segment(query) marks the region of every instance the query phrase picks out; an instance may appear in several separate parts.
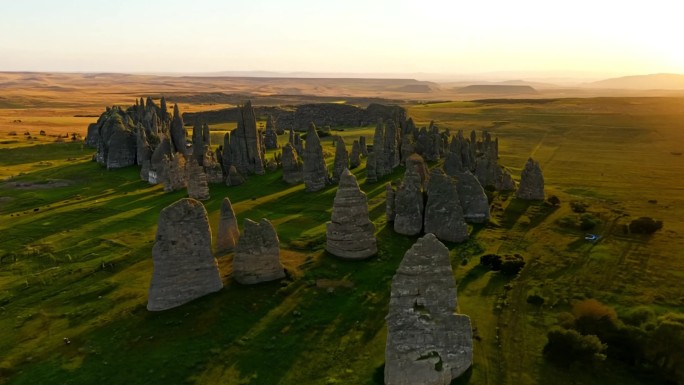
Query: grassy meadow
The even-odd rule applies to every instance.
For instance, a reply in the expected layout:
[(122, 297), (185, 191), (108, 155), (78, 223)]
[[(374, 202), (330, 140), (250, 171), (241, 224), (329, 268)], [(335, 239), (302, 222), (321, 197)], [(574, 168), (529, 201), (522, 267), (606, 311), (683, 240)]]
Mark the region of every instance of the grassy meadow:
[[(187, 194), (183, 191), (167, 193), (138, 179), (138, 167), (107, 171), (90, 160), (94, 151), (70, 140), (59, 143), (46, 139), (27, 146), (21, 132), (17, 143), (2, 130), (0, 142), (0, 244), (0, 384), (254, 384), (382, 384), (387, 312), (391, 279), (404, 253), (417, 238), (400, 236), (385, 225), (385, 182), (402, 177), (402, 168), (377, 183), (366, 183), (364, 166), (354, 171), (368, 199), (379, 242), (379, 255), (365, 261), (343, 261), (323, 251), (335, 186), (313, 194), (281, 181), (281, 171), (250, 177), (244, 186), (211, 185), (211, 199), (204, 203), (215, 233), (221, 200), (230, 197), (239, 220), (266, 217), (275, 224), (281, 243), (281, 258), (290, 275), (284, 281), (244, 286), (231, 281), (231, 254), (217, 255), (225, 289), (174, 309), (152, 313), (145, 308), (152, 267), (151, 252), (159, 210)], [(547, 195), (559, 196), (561, 207), (520, 201), (511, 194), (493, 194), (491, 223), (473, 227), (470, 241), (448, 245), (458, 289), (458, 311), (470, 316), (475, 329), (474, 366), (458, 384), (662, 384), (663, 380), (609, 360), (588, 368), (562, 368), (548, 363), (542, 356), (547, 331), (579, 300), (594, 298), (623, 313), (642, 305), (658, 313), (684, 313), (684, 237), (684, 156), (675, 155), (684, 151), (684, 98), (598, 98), (539, 101), (454, 102), (408, 105), (409, 114), (420, 126), (434, 120), (441, 129), (488, 130), (500, 138), (500, 163), (508, 167), (517, 179), (528, 156), (539, 160), (544, 171)], [(507, 278), (478, 266), (479, 256), (489, 253), (524, 255), (527, 265), (516, 278)], [(585, 231), (566, 225), (578, 219), (568, 202), (581, 200), (599, 221), (593, 232), (602, 237), (594, 244), (584, 240)], [(623, 234), (622, 225), (641, 215), (664, 220), (664, 228), (651, 236)], [(362, 133), (372, 143), (372, 127), (340, 130), (348, 145)], [(211, 126), (214, 147), (232, 123)], [(332, 137), (322, 138), (329, 166), (333, 163)], [(89, 120), (64, 124), (83, 134)], [(546, 299), (541, 307), (526, 302), (533, 293)]]

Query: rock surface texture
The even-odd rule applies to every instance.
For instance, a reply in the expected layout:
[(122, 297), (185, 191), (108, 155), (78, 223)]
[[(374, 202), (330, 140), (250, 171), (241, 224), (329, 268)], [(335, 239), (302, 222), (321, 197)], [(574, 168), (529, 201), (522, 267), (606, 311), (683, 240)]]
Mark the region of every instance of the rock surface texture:
[(186, 164), (187, 176), (187, 186), (188, 196), (191, 198), (196, 199), (201, 201), (210, 199), (210, 194), (206, 175), (202, 166), (200, 166), (193, 158)]
[(303, 157), (303, 179), (306, 191), (313, 192), (321, 190), (330, 182), (328, 171), (324, 158), (321, 143), (315, 125), (312, 123), (309, 127), (307, 134)]
[(279, 240), (274, 227), (267, 219), (261, 219), (260, 222), (255, 222), (249, 219), (245, 219), (243, 229), (243, 233), (240, 237), (236, 246), (233, 262), (233, 278), (238, 282), (242, 284), (255, 284), (260, 282), (271, 281), (285, 277), (284, 269), (280, 261)]
[(289, 184), (297, 184), (303, 182), (302, 173), (302, 163), (299, 158), (297, 152), (292, 144), (288, 142), (283, 147), (281, 160), (283, 172), (283, 180)]
[(457, 306), (457, 293), (449, 257), (449, 250), (432, 234), (427, 234), (416, 242), (406, 253), (392, 281), (388, 316), (386, 317), (388, 329), (385, 357), (384, 382), (388, 385), (448, 385), (451, 381), (464, 373), (472, 364), (472, 333), (470, 317), (454, 313)]
[(395, 205), (394, 228), (395, 232), (405, 235), (416, 235), (420, 233), (423, 226), (423, 217), (424, 207), (421, 177), (414, 168), (407, 167), (404, 177), (397, 190), (395, 196)]
[(347, 151), (345, 143), (341, 136), (336, 136), (335, 141), (335, 156), (333, 165), (332, 180), (334, 183), (338, 183), (341, 175), (345, 170), (349, 168), (349, 155)]
[(212, 292), (218, 291), (223, 287), (216, 261), (211, 252), (211, 233), (206, 210), (201, 203), (192, 199), (184, 198), (163, 209), (160, 215), (152, 253), (154, 268), (149, 290), (147, 309), (151, 311), (159, 311), (176, 307)]
[(461, 242), (469, 238), (468, 227), (464, 220), (463, 212), (459, 198), (458, 193), (457, 181), (453, 178), (444, 174), (441, 170), (437, 169), (431, 172), (427, 190), (428, 197), (425, 209), (424, 218), (424, 233), (434, 233), (440, 241), (457, 242)]
[(487, 195), (477, 179), (473, 174), (466, 170), (455, 175), (458, 180), (458, 192), (464, 214), (464, 218), (467, 222), (474, 223), (484, 223), (488, 221), (490, 217), (490, 210)]
[(529, 158), (522, 171), (520, 184), (516, 193), (517, 198), (527, 200), (544, 200), (544, 178), (539, 163), (531, 158)]
[(236, 216), (229, 199), (227, 197), (223, 199), (221, 207), (218, 226), (217, 243), (216, 247), (218, 251), (223, 252), (233, 250), (237, 244), (240, 235)]
[(326, 233), (326, 250), (337, 257), (352, 259), (362, 259), (377, 254), (377, 242), (375, 236), (375, 227), (369, 218), (368, 204), (366, 195), (360, 188), (354, 175), (345, 169), (341, 175), (337, 192), (333, 204), (331, 222), (327, 222)]

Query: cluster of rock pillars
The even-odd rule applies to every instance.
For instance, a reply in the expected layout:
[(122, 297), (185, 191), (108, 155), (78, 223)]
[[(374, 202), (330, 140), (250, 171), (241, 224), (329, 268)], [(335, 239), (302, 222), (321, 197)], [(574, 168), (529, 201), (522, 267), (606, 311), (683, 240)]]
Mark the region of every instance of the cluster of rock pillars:
[[(108, 108), (88, 130), (87, 143), (97, 149), (94, 160), (110, 169), (138, 164), (141, 168), (140, 178), (152, 184), (163, 184), (165, 192), (186, 188), (189, 196), (163, 209), (160, 214), (152, 255), (154, 267), (148, 295), (148, 311), (161, 311), (179, 306), (223, 287), (211, 242), (211, 232), (207, 212), (200, 200), (209, 199), (209, 183), (241, 184), (250, 176), (281, 168), (286, 184), (304, 183), (306, 191), (316, 192), (331, 184), (338, 184), (330, 220), (326, 226), (326, 251), (340, 258), (365, 259), (377, 254), (376, 227), (370, 219), (367, 198), (350, 169), (360, 167), (365, 156), (367, 182), (375, 183), (401, 166), (405, 167), (404, 178), (396, 185), (386, 183), (386, 220), (396, 233), (407, 235), (424, 235), (406, 252), (392, 281), (389, 307), (385, 370), (385, 384), (448, 384), (472, 365), (472, 331), (469, 316), (456, 314), (457, 296), (448, 249), (442, 242), (461, 242), (469, 237), (467, 223), (485, 223), (491, 216), (485, 188), (501, 191), (515, 191), (519, 199), (544, 200), (544, 180), (539, 163), (530, 158), (525, 165), (517, 186), (508, 170), (498, 164), (498, 141), (485, 132), (479, 140), (473, 131), (467, 139), (460, 130), (454, 136), (434, 124), (418, 129), (412, 119), (378, 121), (371, 147), (363, 136), (353, 142), (350, 153), (341, 137), (334, 138), (335, 154), (332, 173), (327, 168), (318, 132), (313, 123), (308, 128), (305, 140), (290, 127), (288, 141), (271, 161), (265, 159), (265, 150), (279, 148), (278, 135), (284, 133), (269, 116), (264, 132), (258, 131), (254, 110), (249, 102), (239, 108), (237, 128), (226, 134), (222, 145), (212, 151), (209, 127), (205, 124), (195, 124), (190, 144), (177, 104), (169, 114), (164, 98), (158, 107), (152, 99), (141, 99), (125, 110), (118, 107)], [(285, 278), (277, 231), (268, 219), (244, 220), (241, 234), (229, 197), (223, 199), (219, 218), (216, 251), (222, 254), (232, 251), (232, 278), (238, 283), (248, 285)], [(429, 170), (426, 163), (442, 160), (442, 167)]]

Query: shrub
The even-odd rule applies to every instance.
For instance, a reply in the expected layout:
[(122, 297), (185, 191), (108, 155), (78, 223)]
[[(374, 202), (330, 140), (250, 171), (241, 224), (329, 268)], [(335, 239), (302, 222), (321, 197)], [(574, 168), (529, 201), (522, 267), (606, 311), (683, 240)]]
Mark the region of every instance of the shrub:
[(528, 295), (527, 299), (527, 303), (537, 306), (540, 306), (544, 304), (545, 300), (544, 298), (536, 294), (531, 294), (533, 295)]
[(584, 213), (589, 206), (587, 203), (579, 201), (570, 201), (570, 206), (573, 212), (578, 213)]
[(597, 226), (597, 225), (602, 221), (594, 215), (589, 213), (585, 213), (580, 216), (580, 229), (584, 231), (590, 230)]
[(599, 361), (605, 359), (604, 351), (606, 350), (606, 346), (602, 344), (598, 337), (594, 335), (583, 335), (576, 331), (571, 329), (553, 328), (547, 335), (548, 341), (543, 349), (543, 353), (546, 358), (558, 364), (569, 364), (576, 361), (585, 362)]
[(663, 221), (657, 221), (649, 217), (641, 217), (631, 221), (629, 225), (629, 231), (632, 233), (647, 234), (651, 234), (663, 227)]
[(619, 323), (616, 311), (611, 307), (602, 303), (595, 299), (588, 299), (582, 301), (576, 302), (573, 306), (572, 312), (575, 317), (575, 325), (577, 330), (584, 334), (591, 334), (603, 337), (613, 335), (619, 327)]
[(501, 266), (501, 273), (508, 276), (516, 276), (525, 265), (524, 257), (518, 254), (516, 254), (512, 256), (506, 255)]
[(652, 308), (648, 306), (638, 306), (640, 307), (633, 308), (626, 312), (621, 318), (626, 324), (638, 327), (640, 327), (643, 325), (654, 322), (656, 318), (656, 314)]
[(557, 207), (560, 206), (561, 202), (559, 198), (555, 195), (552, 195), (548, 197), (546, 201), (548, 204), (549, 205), (553, 207)]
[(487, 267), (491, 270), (496, 271), (501, 270), (502, 264), (502, 257), (496, 254), (487, 254), (480, 257), (480, 265)]

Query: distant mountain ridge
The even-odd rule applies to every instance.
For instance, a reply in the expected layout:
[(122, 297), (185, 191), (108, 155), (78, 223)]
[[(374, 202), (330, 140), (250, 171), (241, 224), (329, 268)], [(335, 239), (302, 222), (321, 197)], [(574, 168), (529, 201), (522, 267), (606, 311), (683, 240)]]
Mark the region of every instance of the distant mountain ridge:
[(659, 74), (637, 75), (612, 78), (584, 84), (584, 87), (594, 88), (617, 89), (648, 90), (684, 90), (684, 74), (660, 73)]

